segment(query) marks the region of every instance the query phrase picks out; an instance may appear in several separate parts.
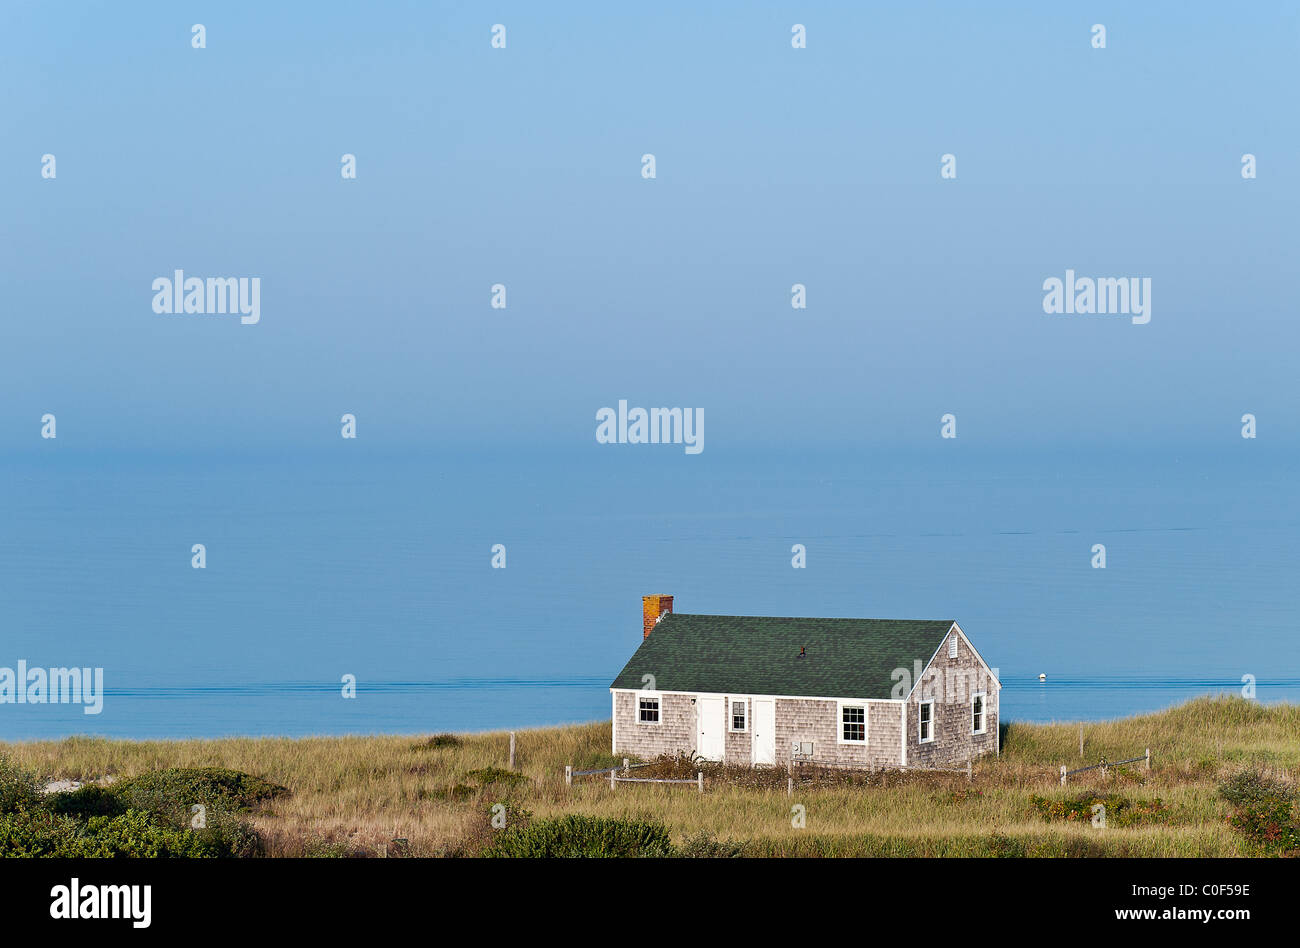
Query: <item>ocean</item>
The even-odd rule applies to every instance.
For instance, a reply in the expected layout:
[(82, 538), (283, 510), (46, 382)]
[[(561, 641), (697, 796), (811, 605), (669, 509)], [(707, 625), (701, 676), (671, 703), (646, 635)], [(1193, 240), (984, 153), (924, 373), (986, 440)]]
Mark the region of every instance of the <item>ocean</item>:
[[(609, 684), (641, 641), (640, 596), (668, 592), (678, 612), (956, 619), (1002, 678), (1004, 720), (1097, 720), (1156, 710), (1201, 694), (1240, 693), (1250, 681), (1260, 701), (1300, 700), (1295, 626), (1300, 598), (1295, 462), (1252, 449), (1194, 456), (1167, 450), (1118, 457), (1104, 450), (973, 449), (951, 443), (900, 451), (845, 445), (810, 451), (713, 443), (697, 457), (670, 446), (449, 446), (424, 452), (373, 451), (360, 442), (210, 456), (165, 450), (114, 453), (65, 451), (62, 439), (0, 463), (0, 600), (5, 607), (0, 666), (104, 668), (104, 701), (98, 715), (72, 704), (0, 704), (0, 738), (9, 742), (89, 734), (131, 738), (394, 733), (515, 729), (609, 718)], [(806, 546), (807, 567), (791, 567), (793, 545)], [(191, 568), (195, 543), (205, 546), (206, 568)], [(505, 569), (491, 567), (496, 544), (505, 547)], [(345, 676), (355, 677), (356, 697), (343, 698)], [(1105, 546), (1105, 568), (1095, 568), (1097, 543)]]

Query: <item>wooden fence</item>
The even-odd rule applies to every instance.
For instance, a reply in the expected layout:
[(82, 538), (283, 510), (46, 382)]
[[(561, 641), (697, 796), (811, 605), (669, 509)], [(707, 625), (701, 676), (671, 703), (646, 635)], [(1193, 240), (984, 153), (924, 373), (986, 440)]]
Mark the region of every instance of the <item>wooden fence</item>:
[[(876, 768), (853, 762), (819, 760), (811, 758), (791, 758), (787, 764), (787, 795), (792, 797), (796, 780), (795, 769), (797, 764), (801, 768), (806, 764), (816, 767), (856, 771), (907, 772), (939, 772), (965, 774), (968, 782), (973, 782), (973, 762), (968, 759), (963, 767), (956, 768), (898, 765)], [(800, 772), (799, 777), (805, 776)]]
[(854, 762), (819, 760), (811, 758), (792, 758), (787, 765), (788, 774), (793, 775), (795, 766), (807, 764), (818, 767), (858, 771), (943, 772), (966, 774), (968, 781), (973, 778), (973, 763), (969, 759), (962, 767), (940, 767), (917, 765), (892, 765), (881, 767), (876, 767)]
[(624, 758), (622, 766), (592, 770), (574, 771), (571, 765), (565, 767), (565, 786), (572, 786), (574, 777), (601, 775), (608, 774), (610, 789), (615, 789), (619, 783), (691, 784), (696, 786), (700, 793), (704, 793), (703, 771), (697, 771), (696, 777), (690, 779), (642, 778), (618, 775), (627, 774), (633, 769), (649, 766), (654, 762), (631, 764), (628, 758)]
[(1103, 778), (1107, 777), (1109, 768), (1139, 761), (1145, 762), (1147, 771), (1151, 771), (1151, 756), (1149, 746), (1143, 755), (1113, 762), (1109, 761), (1103, 756), (1098, 764), (1067, 771), (1066, 765), (1060, 765), (1060, 786), (1067, 786), (1068, 777), (1083, 772), (1100, 769)]

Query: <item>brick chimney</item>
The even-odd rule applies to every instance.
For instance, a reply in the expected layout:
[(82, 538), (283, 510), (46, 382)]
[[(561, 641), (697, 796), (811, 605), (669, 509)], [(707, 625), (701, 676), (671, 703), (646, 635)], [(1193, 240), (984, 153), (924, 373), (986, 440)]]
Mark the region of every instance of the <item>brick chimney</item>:
[(643, 597), (643, 638), (648, 638), (659, 619), (672, 612), (673, 604), (673, 595), (652, 595)]

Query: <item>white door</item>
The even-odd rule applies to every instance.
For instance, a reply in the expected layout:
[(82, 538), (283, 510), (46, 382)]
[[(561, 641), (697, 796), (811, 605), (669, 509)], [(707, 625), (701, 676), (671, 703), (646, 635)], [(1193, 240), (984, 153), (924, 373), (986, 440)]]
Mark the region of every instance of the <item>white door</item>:
[(724, 738), (725, 734), (724, 699), (720, 697), (697, 698), (697, 753), (707, 760), (722, 761), (724, 754)]
[(753, 708), (753, 725), (752, 746), (753, 764), (773, 765), (776, 763), (775, 756), (776, 741), (775, 714), (775, 701), (770, 699), (757, 699), (752, 702)]

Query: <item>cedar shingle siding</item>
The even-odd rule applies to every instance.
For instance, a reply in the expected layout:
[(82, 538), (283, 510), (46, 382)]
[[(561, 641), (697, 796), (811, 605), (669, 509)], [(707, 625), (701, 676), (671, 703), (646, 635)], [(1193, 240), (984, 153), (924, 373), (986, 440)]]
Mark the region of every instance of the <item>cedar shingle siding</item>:
[[(754, 761), (755, 698), (772, 698), (775, 709), (774, 764), (784, 767), (796, 742), (812, 742), (814, 759), (879, 769), (902, 766), (958, 766), (968, 759), (998, 750), (999, 684), (951, 621), (776, 619), (665, 614), (613, 683), (614, 753), (648, 759), (661, 754), (698, 752), (698, 723), (695, 700), (709, 695), (724, 698), (723, 753), (725, 763), (747, 765)], [(846, 705), (865, 708), (865, 742), (844, 741), (842, 710)], [(933, 699), (932, 742), (920, 743), (918, 730), (921, 700)], [(639, 697), (658, 697), (661, 717), (657, 724), (639, 722)], [(984, 692), (984, 732), (972, 735), (972, 695)], [(745, 701), (745, 730), (733, 732), (733, 699)], [(643, 675), (652, 675), (658, 691), (639, 690)], [(949, 635), (958, 638), (957, 657), (948, 658)], [(919, 683), (910, 679), (920, 670)]]
[[(908, 738), (908, 764), (915, 766), (952, 766), (997, 749), (999, 685), (987, 673), (966, 642), (959, 637), (958, 656), (950, 660), (945, 642), (921, 677), (920, 686), (915, 689), (907, 704), (909, 725)], [(919, 740), (919, 703), (934, 698), (933, 741), (923, 744)], [(984, 734), (972, 735), (972, 699), (974, 692), (986, 692)]]

